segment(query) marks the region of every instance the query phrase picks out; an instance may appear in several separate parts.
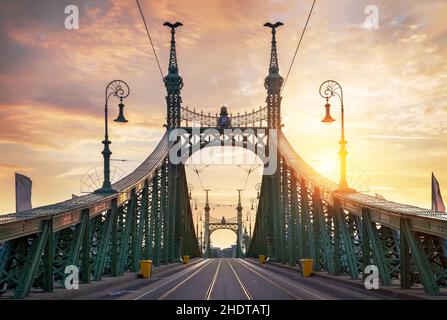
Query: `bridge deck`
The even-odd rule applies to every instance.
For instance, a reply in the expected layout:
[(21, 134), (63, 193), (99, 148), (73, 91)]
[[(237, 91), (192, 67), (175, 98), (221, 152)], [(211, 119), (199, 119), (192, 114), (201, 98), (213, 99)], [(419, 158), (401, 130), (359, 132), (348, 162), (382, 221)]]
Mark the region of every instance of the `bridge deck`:
[[(316, 276), (304, 278), (298, 270), (294, 270), (270, 264), (262, 265), (250, 259), (218, 258), (216, 259), (203, 259), (199, 261), (195, 261), (187, 268), (165, 276), (161, 275), (152, 279), (128, 281), (106, 288), (84, 290), (84, 295), (79, 295), (77, 299), (90, 300), (88, 299), (103, 300), (117, 299), (124, 300), (267, 300), (357, 300), (406, 299), (404, 295), (395, 295), (385, 290), (368, 290), (359, 286), (330, 279)], [(31, 299), (38, 299), (40, 294), (36, 293)], [(44, 293), (45, 297), (51, 299), (51, 294)]]

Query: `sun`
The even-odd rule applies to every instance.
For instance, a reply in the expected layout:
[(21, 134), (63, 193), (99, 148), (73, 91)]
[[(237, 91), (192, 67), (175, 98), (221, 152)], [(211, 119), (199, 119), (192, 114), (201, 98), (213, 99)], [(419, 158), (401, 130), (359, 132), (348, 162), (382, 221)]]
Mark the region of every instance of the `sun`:
[(314, 160), (312, 164), (315, 170), (324, 176), (332, 180), (336, 181), (339, 174), (338, 175), (339, 167), (339, 162), (335, 159), (326, 159), (322, 160)]

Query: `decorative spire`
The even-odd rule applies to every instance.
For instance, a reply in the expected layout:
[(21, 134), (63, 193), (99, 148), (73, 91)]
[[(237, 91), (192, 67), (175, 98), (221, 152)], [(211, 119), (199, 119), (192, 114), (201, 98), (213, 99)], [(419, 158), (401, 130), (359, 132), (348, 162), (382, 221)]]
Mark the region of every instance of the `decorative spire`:
[(171, 28), (171, 44), (170, 51), (169, 68), (168, 70), (169, 74), (178, 74), (178, 68), (176, 52), (175, 35), (175, 29), (178, 27), (182, 26), (183, 24), (179, 22), (177, 22), (173, 24), (169, 22), (165, 22), (163, 25), (168, 27)]
[(276, 36), (276, 28), (277, 28), (283, 25), (283, 23), (281, 22), (277, 22), (274, 24), (268, 22), (263, 25), (266, 27), (268, 27), (272, 29), (272, 33), (271, 52), (271, 56), (269, 70), (269, 74), (279, 74), (279, 69), (277, 53)]
[(168, 73), (164, 79), (165, 86), (167, 91), (167, 96), (166, 96), (168, 108), (167, 113), (167, 125), (168, 129), (176, 128), (180, 126), (180, 111), (182, 99), (181, 100), (180, 92), (183, 87), (183, 79), (180, 77), (178, 67), (176, 52), (175, 35), (175, 29), (183, 24), (179, 22), (173, 24), (169, 22), (166, 22), (162, 25), (169, 27), (171, 30), (171, 36), (170, 55), (169, 62)]
[(269, 22), (264, 24), (265, 27), (269, 27), (272, 31), (271, 54), (269, 69), (269, 73), (265, 80), (264, 85), (267, 91), (267, 96), (266, 103), (267, 101), (268, 124), (269, 128), (281, 128), (281, 99), (280, 95), (282, 86), (284, 81), (279, 72), (279, 66), (277, 53), (276, 34), (276, 29), (284, 24), (281, 22), (277, 22), (273, 24)]

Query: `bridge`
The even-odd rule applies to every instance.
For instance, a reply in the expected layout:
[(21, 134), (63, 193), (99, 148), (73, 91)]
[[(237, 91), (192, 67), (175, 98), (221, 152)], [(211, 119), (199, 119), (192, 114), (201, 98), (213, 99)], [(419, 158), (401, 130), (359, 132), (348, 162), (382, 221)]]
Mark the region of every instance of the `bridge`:
[[(398, 286), (402, 292), (410, 288), (422, 288), (427, 296), (440, 295), (446, 286), (447, 274), (447, 257), (444, 245), (447, 240), (447, 214), (389, 201), (344, 188), (321, 175), (305, 162), (293, 148), (282, 131), (281, 114), (281, 91), (283, 79), (279, 72), (276, 33), (281, 23), (266, 25), (271, 28), (271, 47), (269, 68), (265, 83), (267, 93), (265, 106), (236, 116), (230, 115), (225, 107), (221, 109), (220, 116), (183, 108), (181, 93), (183, 84), (178, 65), (175, 39), (177, 24), (166, 24), (172, 31), (168, 73), (164, 79), (167, 108), (166, 131), (155, 149), (134, 171), (111, 186), (115, 192), (94, 192), (80, 197), (18, 213), (0, 215), (0, 294), (7, 298), (23, 298), (37, 294), (49, 297), (62, 287), (67, 276), (66, 266), (77, 266), (81, 285), (94, 288), (84, 294), (93, 298), (170, 299), (265, 299), (310, 299), (387, 298), (386, 294), (357, 288), (367, 275), (365, 267), (376, 265), (382, 288)], [(252, 239), (244, 253), (241, 248), (240, 210), (234, 221), (215, 221), (210, 218), (208, 209), (205, 250), (201, 250), (194, 227), (184, 163), (195, 151), (215, 145), (240, 147), (254, 151), (265, 164)], [(227, 227), (237, 233), (238, 259), (209, 259), (209, 236), (214, 229)], [(125, 279), (139, 271), (139, 262), (148, 259), (153, 261), (155, 271), (153, 280), (133, 279), (120, 284), (120, 290), (97, 289), (99, 284), (116, 279)], [(303, 278), (297, 270), (301, 259), (313, 259), (313, 272), (319, 277)], [(259, 264), (256, 259), (261, 255), (267, 256), (268, 264)], [(190, 264), (181, 265), (185, 255), (192, 259)], [(348, 279), (346, 283), (334, 282), (338, 278)]]

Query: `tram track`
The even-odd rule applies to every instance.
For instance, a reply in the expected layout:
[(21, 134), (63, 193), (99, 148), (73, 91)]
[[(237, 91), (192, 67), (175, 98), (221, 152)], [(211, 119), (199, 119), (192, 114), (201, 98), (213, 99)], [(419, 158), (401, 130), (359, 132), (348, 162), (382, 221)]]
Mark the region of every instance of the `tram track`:
[(169, 290), (159, 297), (158, 296), (157, 300), (163, 300), (173, 293), (191, 279), (206, 267), (212, 263), (214, 261), (210, 259), (209, 261), (204, 264), (206, 265), (204, 265), (197, 270), (191, 274), (186, 278)]
[(236, 261), (241, 265), (261, 278), (265, 280), (285, 293), (291, 297), (295, 299), (300, 300), (307, 299), (297, 295), (283, 286), (280, 285), (276, 282), (282, 282), (286, 286), (291, 287), (302, 293), (309, 295), (318, 300), (326, 300), (325, 298), (318, 295), (290, 281), (274, 274), (275, 273), (269, 273), (267, 279), (267, 276), (260, 273), (259, 267), (255, 266), (258, 270), (258, 271), (249, 263), (243, 260), (237, 259)]
[[(197, 269), (197, 268), (201, 268), (197, 271), (203, 270), (202, 269), (211, 263), (211, 261), (203, 260), (205, 261), (200, 262), (189, 268), (181, 272), (177, 275), (169, 280), (157, 286), (135, 298), (133, 299), (135, 300), (139, 300), (152, 293), (171, 283), (176, 280), (185, 275)], [(198, 271), (194, 272), (197, 273), (197, 272)]]
[(226, 259), (227, 261), (230, 267), (230, 268), (234, 275), (241, 288), (242, 291), (247, 299), (248, 300), (253, 300), (252, 296), (251, 295), (245, 285), (237, 274), (229, 259), (227, 257)]
[(209, 286), (205, 296), (205, 300), (211, 300), (213, 289), (214, 289), (218, 274), (219, 274), (219, 272), (222, 260), (220, 258), (218, 265), (214, 274), (211, 282)]

